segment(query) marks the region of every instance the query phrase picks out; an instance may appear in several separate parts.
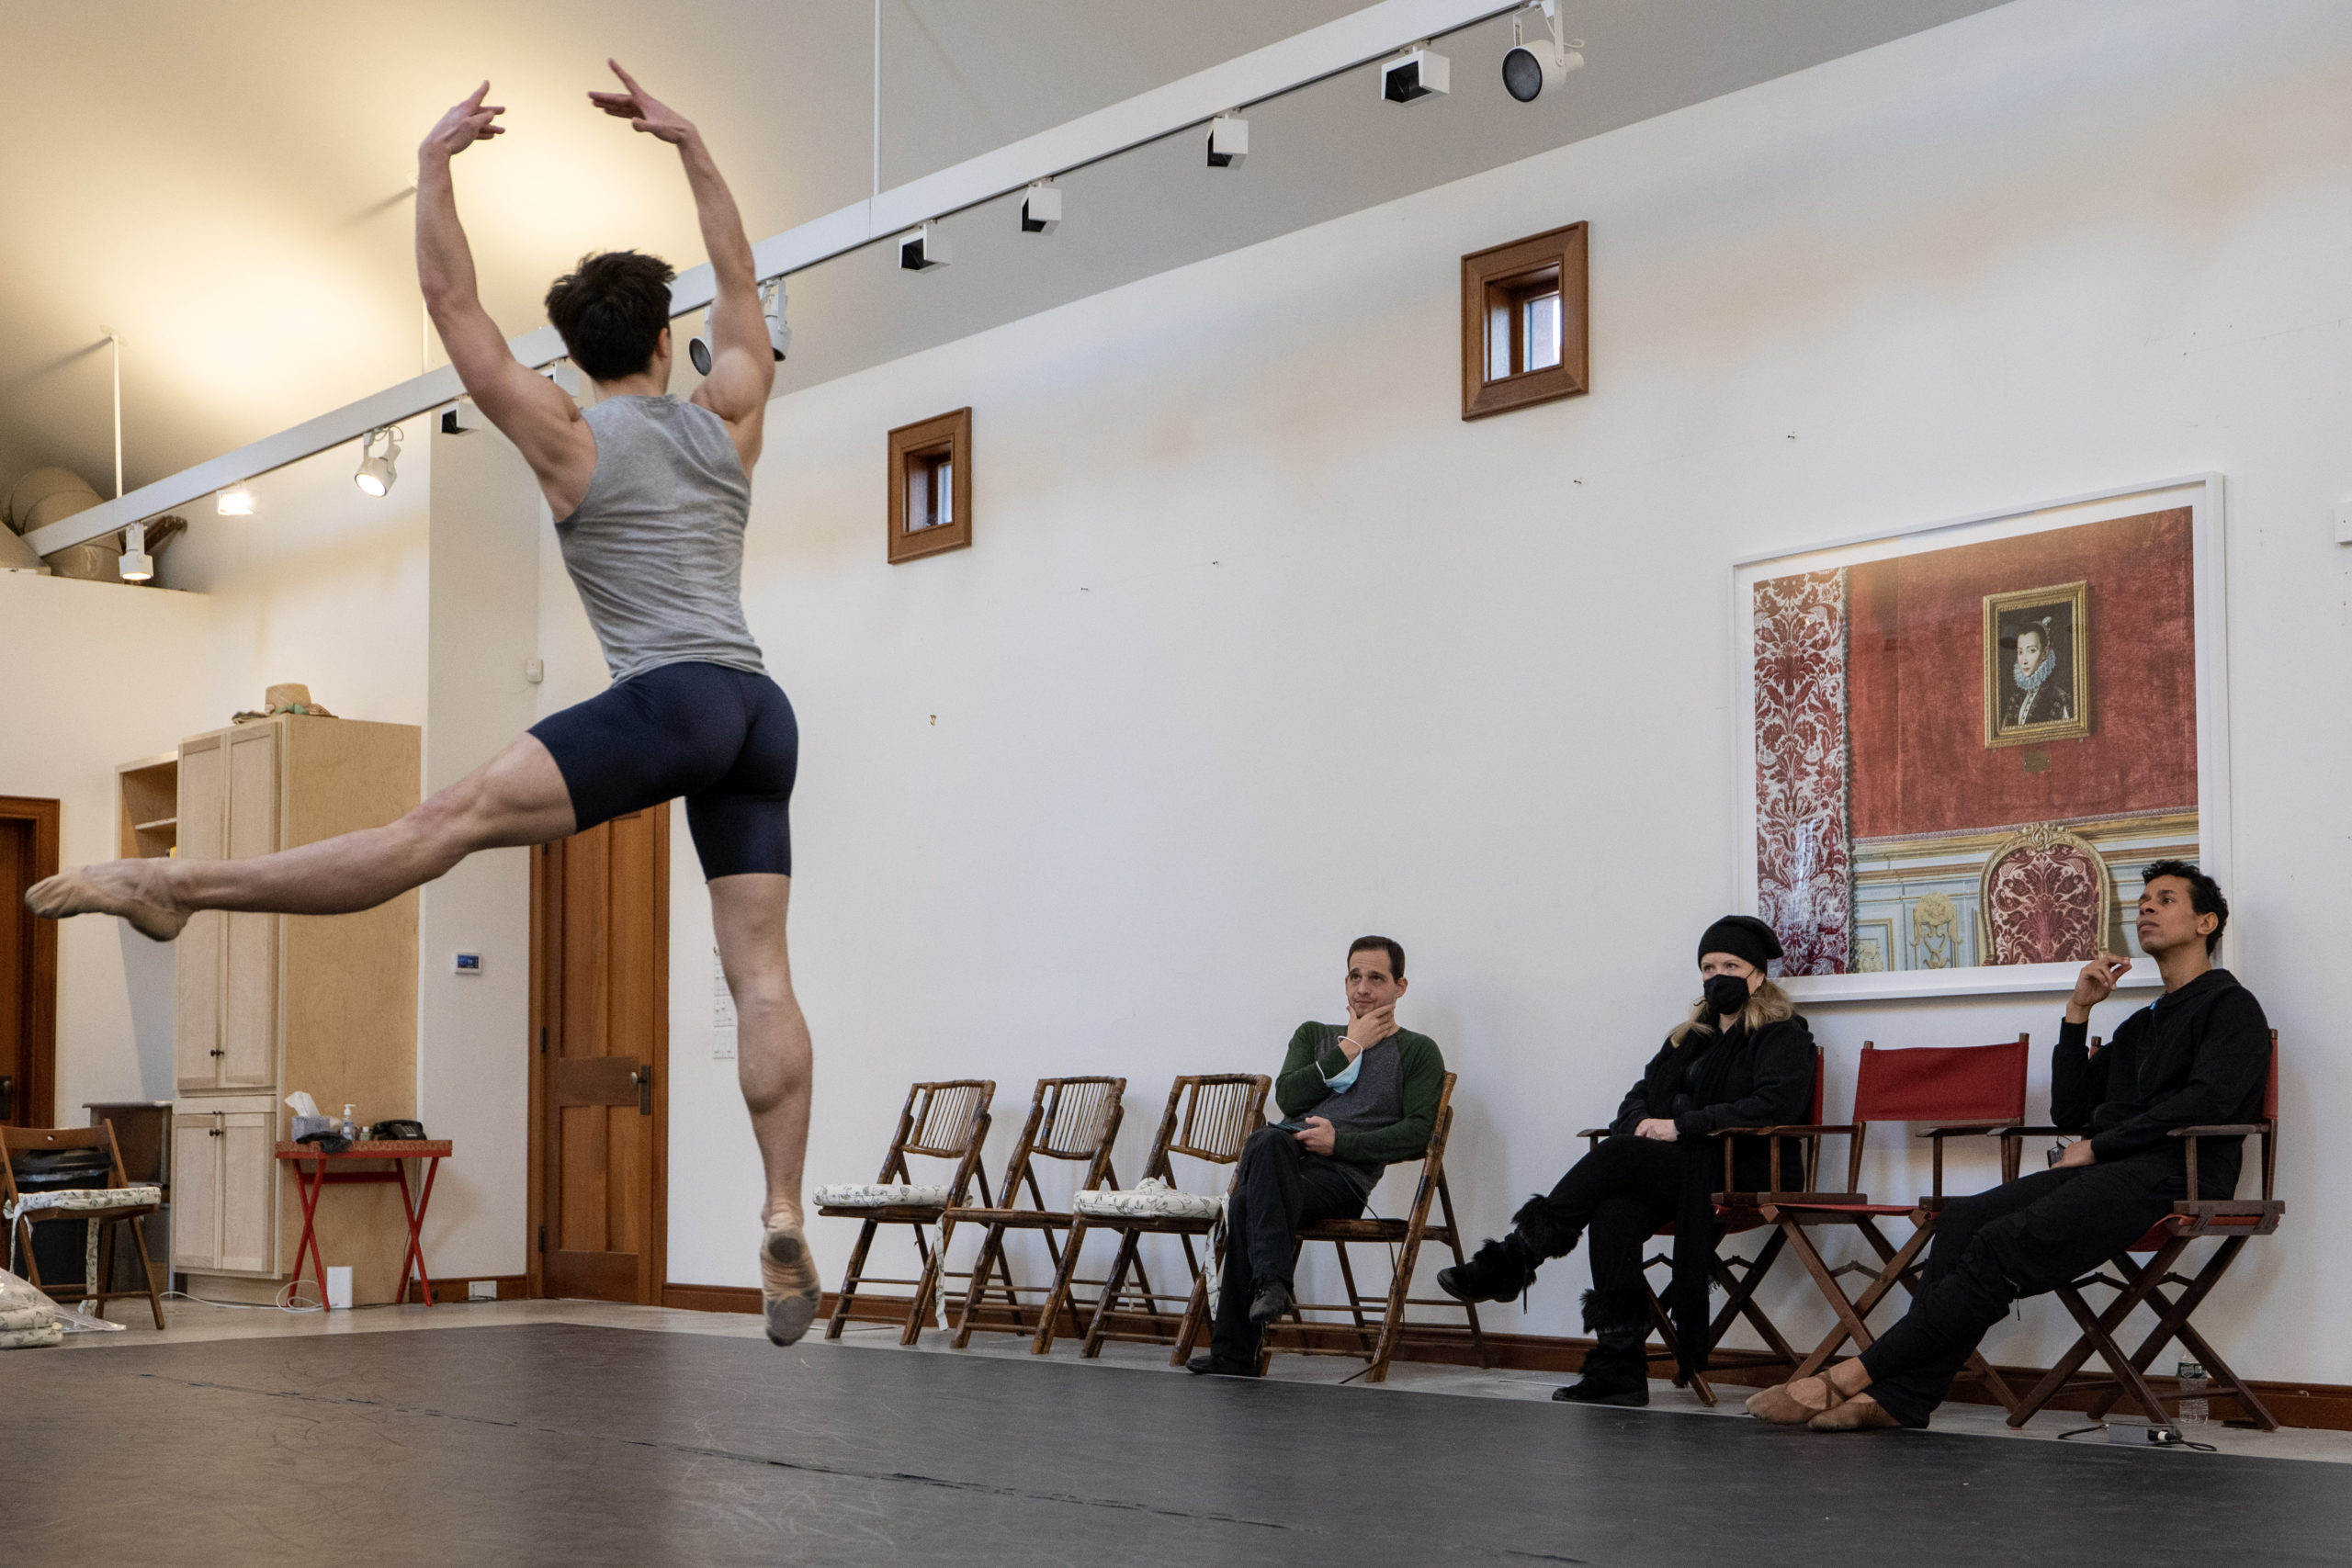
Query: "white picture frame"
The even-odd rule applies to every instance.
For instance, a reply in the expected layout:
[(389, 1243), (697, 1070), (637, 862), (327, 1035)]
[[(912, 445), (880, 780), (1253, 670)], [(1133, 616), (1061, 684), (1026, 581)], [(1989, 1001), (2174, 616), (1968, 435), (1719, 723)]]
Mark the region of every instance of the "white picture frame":
[[(2232, 829), (2228, 703), (2223, 477), (2206, 473), (1881, 533), (1757, 554), (1736, 560), (1732, 575), (1732, 676), (1738, 908), (1759, 914), (1755, 585), (1761, 581), (2186, 507), (2190, 512), (2197, 729), (2197, 861), (2226, 888), (2231, 883)], [(2047, 993), (2069, 990), (2081, 965), (2066, 963), (1996, 964), (1784, 976), (1780, 983), (1799, 1002)], [(2153, 966), (2143, 958), (2124, 984), (2127, 989), (2158, 984)]]

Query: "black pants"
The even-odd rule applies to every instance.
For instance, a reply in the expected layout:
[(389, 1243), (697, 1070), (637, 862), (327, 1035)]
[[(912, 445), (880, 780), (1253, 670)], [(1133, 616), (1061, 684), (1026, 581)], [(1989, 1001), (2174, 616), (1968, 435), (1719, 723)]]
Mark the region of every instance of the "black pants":
[(1920, 1289), (1905, 1315), (1861, 1354), (1872, 1398), (1907, 1427), (1924, 1427), (1972, 1352), (2018, 1299), (2044, 1292), (2096, 1269), (2145, 1233), (2187, 1190), (2178, 1154), (2167, 1147), (2157, 1156), (2038, 1173), (1949, 1204), (1939, 1218)]
[(1249, 1321), (1248, 1311), (1259, 1280), (1291, 1280), (1295, 1255), (1295, 1235), (1304, 1224), (1360, 1215), (1366, 1202), (1355, 1174), (1328, 1156), (1307, 1153), (1292, 1134), (1269, 1126), (1253, 1133), (1244, 1147), (1227, 1209), (1224, 1265), (1211, 1348), (1217, 1359), (1237, 1362), (1255, 1359), (1261, 1330)]
[(1579, 1160), (1560, 1179), (1550, 1194), (1521, 1211), (1521, 1228), (1547, 1257), (1564, 1256), (1589, 1231), (1589, 1262), (1594, 1288), (1603, 1302), (1622, 1302), (1643, 1287), (1643, 1255), (1651, 1238), (1675, 1217), (1684, 1178), (1684, 1154), (1678, 1144), (1619, 1134), (1609, 1138)]

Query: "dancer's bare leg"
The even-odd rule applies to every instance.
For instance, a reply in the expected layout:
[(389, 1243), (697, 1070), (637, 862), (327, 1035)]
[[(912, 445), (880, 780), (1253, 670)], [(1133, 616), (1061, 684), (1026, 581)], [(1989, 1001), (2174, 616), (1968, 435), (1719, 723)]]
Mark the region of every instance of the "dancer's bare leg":
[(713, 878), (708, 884), (719, 954), (737, 1013), (739, 1079), (762, 1156), (765, 1179), (762, 1265), (763, 1298), (771, 1337), (788, 1344), (805, 1333), (819, 1303), (820, 1282), (802, 1232), (801, 1188), (809, 1112), (812, 1057), (808, 1031), (792, 987), (786, 933), (790, 877), (782, 874), (751, 874)]
[(142, 859), (106, 863), (66, 872), (34, 886), (26, 900), (36, 914), (53, 919), (91, 912), (119, 914), (152, 939), (171, 941), (194, 911), (209, 908), (332, 915), (368, 908), (443, 874), (477, 850), (542, 842), (570, 835), (576, 820), (562, 775), (544, 745), (527, 733), (510, 743), (489, 761), (387, 827), (358, 831), (279, 852), (240, 860)]

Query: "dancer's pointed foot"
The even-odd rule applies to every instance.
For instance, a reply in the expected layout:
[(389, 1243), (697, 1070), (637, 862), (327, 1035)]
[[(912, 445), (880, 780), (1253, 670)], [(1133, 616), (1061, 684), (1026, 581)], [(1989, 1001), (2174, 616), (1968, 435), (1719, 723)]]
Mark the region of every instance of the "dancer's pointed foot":
[(114, 914), (126, 919), (141, 934), (159, 943), (173, 941), (187, 924), (192, 911), (179, 906), (168, 894), (161, 863), (146, 860), (120, 860), (73, 869), (38, 882), (26, 893), (26, 906), (42, 919), (60, 919), (85, 913)]
[(797, 1210), (787, 1205), (780, 1206), (767, 1216), (760, 1258), (763, 1309), (767, 1336), (776, 1345), (791, 1345), (804, 1336), (812, 1322), (822, 1296), (820, 1280), (801, 1228), (801, 1217)]
[(1902, 1423), (1865, 1393), (1844, 1401), (1807, 1423), (1813, 1431), (1830, 1432), (1901, 1429)]
[(1804, 1425), (1830, 1410), (1839, 1402), (1826, 1377), (1812, 1376), (1767, 1388), (1751, 1396), (1745, 1406), (1750, 1415), (1773, 1424)]

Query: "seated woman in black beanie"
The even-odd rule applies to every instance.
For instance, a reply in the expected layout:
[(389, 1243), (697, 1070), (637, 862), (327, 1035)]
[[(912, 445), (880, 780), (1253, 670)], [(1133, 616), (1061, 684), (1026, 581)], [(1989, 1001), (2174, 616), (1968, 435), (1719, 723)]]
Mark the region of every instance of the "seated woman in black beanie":
[[(1769, 926), (1753, 917), (1727, 916), (1710, 926), (1698, 945), (1704, 996), (1675, 1028), (1622, 1103), (1607, 1139), (1574, 1165), (1548, 1195), (1533, 1197), (1514, 1215), (1511, 1234), (1437, 1276), (1442, 1288), (1460, 1301), (1510, 1301), (1527, 1288), (1544, 1261), (1566, 1255), (1589, 1230), (1592, 1288), (1583, 1297), (1583, 1324), (1598, 1342), (1585, 1359), (1582, 1381), (1554, 1393), (1557, 1400), (1630, 1406), (1648, 1403), (1645, 1344), (1649, 1327), (1641, 1259), (1647, 1241), (1670, 1221), (1676, 1231), (1669, 1303), (1685, 1371), (1705, 1370), (1709, 1291), (1716, 1237), (1711, 1199), (1723, 1181), (1722, 1146), (1707, 1135), (1717, 1129), (1799, 1123), (1807, 1119), (1815, 1071), (1815, 1050), (1808, 1028), (1765, 968), (1782, 950)], [(1740, 1190), (1760, 1190), (1770, 1182), (1768, 1140), (1741, 1137), (1734, 1153), (1735, 1183)]]

